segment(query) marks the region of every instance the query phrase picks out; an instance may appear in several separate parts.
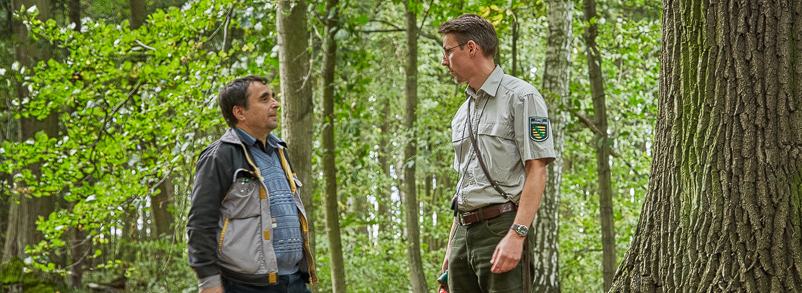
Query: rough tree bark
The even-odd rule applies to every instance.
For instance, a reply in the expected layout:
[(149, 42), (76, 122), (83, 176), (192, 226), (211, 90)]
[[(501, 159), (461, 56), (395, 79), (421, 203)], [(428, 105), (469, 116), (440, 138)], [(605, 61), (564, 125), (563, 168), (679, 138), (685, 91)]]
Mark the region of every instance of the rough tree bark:
[(312, 85), (310, 81), (310, 57), (308, 49), (308, 32), (306, 11), (307, 5), (305, 0), (290, 1), (286, 0), (280, 0), (278, 4), (277, 17), (277, 25), (279, 53), (281, 93), (281, 119), (282, 139), (286, 141), (289, 147), (289, 154), (298, 177), (302, 184), (307, 184), (307, 188), (301, 188), (301, 197), (304, 204), (309, 225), (310, 247), (314, 257), (315, 247), (315, 232), (313, 228), (315, 205), (313, 200), (314, 192), (310, 187), (312, 183), (311, 165), (314, 123), (314, 102), (312, 98)]
[(559, 220), (558, 215), (560, 200), (560, 188), (562, 176), (563, 158), (562, 153), (564, 148), (565, 134), (565, 126), (568, 120), (567, 109), (570, 105), (569, 77), (571, 62), (571, 53), (573, 2), (569, 0), (557, 0), (548, 2), (548, 18), (549, 32), (547, 40), (545, 68), (543, 79), (543, 95), (549, 107), (550, 120), (556, 157), (555, 161), (548, 165), (548, 176), (544, 195), (533, 224), (535, 239), (533, 249), (535, 255), (533, 262), (535, 269), (535, 277), (532, 288), (533, 292), (554, 293), (561, 292), (559, 273), (559, 248), (558, 234)]
[(417, 150), (416, 136), (414, 135), (417, 117), (416, 111), (417, 105), (417, 75), (418, 39), (417, 16), (415, 10), (416, 2), (410, 0), (405, 2), (406, 6), (406, 26), (407, 48), (406, 81), (406, 101), (405, 128), (411, 134), (408, 138), (404, 153), (404, 199), (406, 226), (408, 241), (407, 247), (410, 272), (410, 277), (413, 293), (424, 293), (427, 289), (422, 263), (420, 247), (420, 233), (418, 201), (416, 191), (416, 178), (415, 173), (417, 166), (416, 162)]
[[(31, 197), (28, 187), (18, 181), (17, 189), (10, 199), (8, 226), (6, 230), (6, 237), (3, 252), (2, 262), (6, 262), (14, 257), (25, 258), (25, 246), (35, 244), (44, 239), (43, 234), (37, 230), (36, 222), (40, 216), (46, 219), (55, 208), (55, 200), (54, 196)], [(50, 49), (45, 42), (35, 42), (29, 39), (26, 26), (19, 20), (13, 19), (12, 28), (17, 42), (14, 47), (15, 56), (20, 65), (30, 72), (31, 68), (39, 61), (50, 59)], [(52, 112), (42, 120), (38, 120), (36, 116), (20, 118), (18, 141), (24, 141), (35, 137), (36, 132), (42, 131), (49, 137), (55, 137), (58, 132), (58, 114)], [(35, 5), (39, 11), (38, 19), (45, 20), (49, 18), (50, 11), (49, 9), (50, 1), (44, 0), (12, 0), (11, 6), (14, 11), (19, 11), (23, 5), (27, 8)], [(17, 91), (17, 98), (21, 101), (26, 100), (30, 94), (26, 87), (16, 80), (14, 86)], [(41, 175), (41, 163), (35, 163), (25, 166), (36, 176)], [(19, 204), (13, 203), (18, 200)]]
[(341, 293), (346, 292), (346, 283), (341, 239), (340, 235), (339, 214), (337, 188), (337, 178), (335, 156), (334, 125), (336, 118), (334, 114), (334, 81), (337, 47), (335, 36), (339, 28), (337, 24), (339, 0), (326, 0), (325, 36), (323, 46), (324, 51), (322, 72), (323, 86), (323, 109), (322, 134), (323, 160), (322, 164), (325, 181), (324, 196), (323, 195), (326, 233), (328, 239), (329, 253), (331, 268), (332, 292)]
[(665, 0), (663, 10), (660, 97), (650, 182), (636, 233), (616, 275), (612, 292), (802, 292), (802, 106), (802, 2), (794, 0), (764, 1), (739, 1), (731, 0), (694, 2)]

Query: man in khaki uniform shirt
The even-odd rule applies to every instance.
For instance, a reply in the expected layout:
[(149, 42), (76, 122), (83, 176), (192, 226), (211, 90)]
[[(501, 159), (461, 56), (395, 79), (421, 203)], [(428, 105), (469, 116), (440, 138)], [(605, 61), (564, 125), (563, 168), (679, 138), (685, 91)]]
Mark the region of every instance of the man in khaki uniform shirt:
[[(533, 234), (529, 232), (544, 190), (546, 179), (546, 165), (555, 159), (546, 104), (538, 91), (528, 83), (506, 74), (492, 61), (497, 47), (496, 31), (488, 21), (474, 14), (466, 14), (442, 24), (438, 31), (443, 37), (444, 56), (442, 62), (459, 83), (468, 83), (465, 100), (452, 121), (452, 140), (455, 150), (454, 168), (461, 174), (451, 206), (456, 210), (443, 270), (448, 269), (451, 293), (472, 292), (525, 292), (530, 286), (526, 282), (532, 279), (531, 252), (525, 249)], [(482, 167), (470, 137), (471, 132), (488, 173), (497, 185), (490, 181)]]

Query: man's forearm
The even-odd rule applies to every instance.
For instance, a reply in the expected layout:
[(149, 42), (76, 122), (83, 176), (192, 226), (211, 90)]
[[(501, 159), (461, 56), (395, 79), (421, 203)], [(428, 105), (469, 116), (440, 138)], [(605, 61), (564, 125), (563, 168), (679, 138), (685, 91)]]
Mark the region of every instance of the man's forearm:
[(542, 198), (545, 187), (546, 179), (546, 172), (545, 163), (541, 160), (528, 160), (525, 165), (527, 177), (526, 179), (518, 206), (518, 211), (514, 220), (515, 224), (523, 225), (529, 227), (532, 223)]

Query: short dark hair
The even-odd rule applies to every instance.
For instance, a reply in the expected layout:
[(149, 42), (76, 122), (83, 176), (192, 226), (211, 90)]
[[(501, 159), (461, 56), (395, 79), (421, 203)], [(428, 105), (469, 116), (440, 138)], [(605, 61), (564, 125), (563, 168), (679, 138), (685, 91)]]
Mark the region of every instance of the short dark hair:
[(249, 95), (248, 88), (251, 82), (258, 82), (267, 85), (268, 81), (267, 78), (260, 76), (251, 75), (238, 78), (229, 83), (221, 89), (218, 98), (219, 107), (225, 120), (229, 127), (234, 128), (238, 122), (237, 118), (234, 116), (233, 111), (234, 106), (238, 106), (243, 108), (248, 109), (248, 97)]
[(482, 48), (484, 57), (490, 57), (495, 55), (498, 47), (498, 42), (496, 32), (492, 24), (482, 17), (475, 14), (464, 14), (456, 18), (445, 22), (441, 24), (438, 30), (439, 34), (444, 35), (449, 33), (454, 35), (459, 44), (465, 43), (472, 40)]

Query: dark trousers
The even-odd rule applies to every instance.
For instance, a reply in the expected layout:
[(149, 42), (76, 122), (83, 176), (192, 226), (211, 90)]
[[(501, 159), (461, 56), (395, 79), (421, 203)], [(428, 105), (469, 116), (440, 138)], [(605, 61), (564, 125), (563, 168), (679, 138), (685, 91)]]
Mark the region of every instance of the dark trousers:
[(311, 293), (311, 291), (307, 289), (300, 272), (289, 275), (282, 275), (278, 276), (278, 284), (266, 286), (256, 286), (237, 282), (222, 278), (222, 281), (225, 293)]
[[(523, 254), (517, 266), (508, 272), (497, 274), (490, 271), (492, 265), (490, 261), (497, 245), (511, 228), (516, 212), (507, 212), (495, 218), (463, 226), (458, 223), (451, 241), (451, 253), (449, 257), (448, 282), (451, 293), (519, 293), (524, 292), (525, 269), (524, 262), (525, 258)], [(530, 231), (526, 241), (533, 242), (533, 233)], [(532, 280), (533, 270), (530, 263), (530, 280)]]

